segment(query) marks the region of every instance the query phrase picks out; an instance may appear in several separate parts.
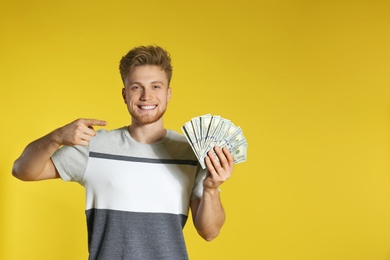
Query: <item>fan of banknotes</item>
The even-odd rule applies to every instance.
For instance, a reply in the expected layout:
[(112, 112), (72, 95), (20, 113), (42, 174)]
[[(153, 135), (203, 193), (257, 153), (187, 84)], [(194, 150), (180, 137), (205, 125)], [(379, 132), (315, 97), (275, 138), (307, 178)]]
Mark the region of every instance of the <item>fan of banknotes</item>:
[(246, 161), (247, 151), (247, 142), (240, 127), (234, 125), (231, 121), (215, 115), (206, 114), (192, 119), (181, 127), (182, 131), (193, 149), (202, 168), (206, 169), (205, 158), (210, 150), (214, 152), (213, 149), (216, 146), (223, 147), (227, 147), (233, 156), (235, 165), (236, 164)]

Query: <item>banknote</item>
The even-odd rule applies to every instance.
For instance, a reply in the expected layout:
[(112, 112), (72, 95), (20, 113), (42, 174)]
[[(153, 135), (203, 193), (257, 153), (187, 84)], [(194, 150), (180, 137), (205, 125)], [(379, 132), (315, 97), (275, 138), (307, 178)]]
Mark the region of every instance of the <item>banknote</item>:
[(241, 163), (247, 161), (247, 142), (242, 130), (241, 127), (235, 125), (229, 120), (217, 115), (206, 114), (201, 116), (192, 118), (190, 121), (185, 123), (181, 128), (186, 138), (194, 152), (202, 168), (206, 169), (205, 160), (209, 151), (212, 151), (218, 160), (213, 148), (217, 146), (221, 148), (226, 147), (233, 156), (235, 164)]

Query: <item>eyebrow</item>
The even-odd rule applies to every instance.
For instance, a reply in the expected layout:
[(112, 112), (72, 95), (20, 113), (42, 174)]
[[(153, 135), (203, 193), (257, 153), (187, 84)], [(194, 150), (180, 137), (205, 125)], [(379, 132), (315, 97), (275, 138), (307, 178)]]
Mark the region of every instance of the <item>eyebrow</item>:
[(164, 85), (164, 83), (160, 81), (153, 81), (150, 83), (155, 84), (160, 84)]
[[(152, 81), (151, 84), (160, 84), (164, 85), (165, 84), (161, 81)], [(136, 84), (143, 85), (141, 82), (135, 81), (134, 82), (130, 82), (130, 85)]]

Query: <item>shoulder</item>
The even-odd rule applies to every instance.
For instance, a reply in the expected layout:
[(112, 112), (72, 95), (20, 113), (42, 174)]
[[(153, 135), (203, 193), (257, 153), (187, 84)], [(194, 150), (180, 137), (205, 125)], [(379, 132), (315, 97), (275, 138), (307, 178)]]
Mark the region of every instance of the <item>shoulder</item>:
[(173, 130), (168, 130), (167, 135), (167, 143), (171, 146), (186, 148), (190, 148), (190, 145), (184, 135), (180, 134)]
[(96, 137), (95, 135), (94, 139), (108, 139), (112, 138), (119, 137), (123, 136), (127, 130), (127, 128), (126, 127), (122, 127), (120, 128), (114, 129), (112, 130), (100, 129), (96, 131)]
[(190, 158), (196, 158), (194, 153), (189, 143), (185, 137), (184, 135), (180, 134), (173, 130), (168, 130), (167, 137), (168, 137), (166, 142), (165, 143), (168, 148), (169, 146), (169, 150), (174, 151), (175, 154), (180, 155), (180, 154), (184, 156), (190, 156)]
[(102, 129), (96, 131), (96, 137), (95, 135), (90, 143), (91, 148), (92, 147), (101, 146), (108, 146), (117, 143), (122, 143), (124, 138), (126, 127), (110, 130)]
[(167, 134), (169, 140), (175, 142), (182, 142), (187, 143), (187, 141), (184, 135), (180, 134), (173, 130), (166, 130), (168, 131)]

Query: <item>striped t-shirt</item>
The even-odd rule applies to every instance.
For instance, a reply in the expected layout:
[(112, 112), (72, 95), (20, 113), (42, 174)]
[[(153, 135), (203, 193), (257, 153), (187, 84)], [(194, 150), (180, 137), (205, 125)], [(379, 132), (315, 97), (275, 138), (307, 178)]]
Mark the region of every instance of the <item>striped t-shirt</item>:
[(100, 130), (87, 147), (79, 146), (64, 146), (53, 155), (52, 159), (63, 181), (76, 181), (86, 188), (86, 212), (88, 232), (89, 259), (107, 259), (111, 260), (120, 259), (188, 259), (187, 252), (182, 231), (187, 219), (191, 199), (200, 198), (202, 194), (202, 183), (205, 173), (199, 166), (195, 156), (185, 138), (172, 130), (168, 130), (165, 138), (153, 144), (143, 144), (136, 141), (129, 134), (126, 126), (112, 131)]

